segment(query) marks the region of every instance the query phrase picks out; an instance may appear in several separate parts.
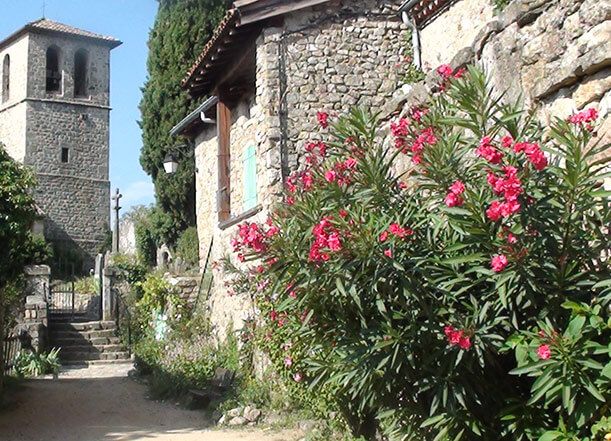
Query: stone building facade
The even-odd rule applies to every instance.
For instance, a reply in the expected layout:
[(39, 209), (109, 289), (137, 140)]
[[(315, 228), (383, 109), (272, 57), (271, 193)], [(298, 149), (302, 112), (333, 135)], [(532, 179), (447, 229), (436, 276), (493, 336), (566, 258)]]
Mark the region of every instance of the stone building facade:
[[(304, 144), (317, 138), (316, 111), (344, 113), (356, 104), (380, 112), (388, 121), (425, 99), (436, 78), (435, 68), (446, 62), (456, 68), (475, 63), (484, 68), (496, 90), (507, 91), (507, 100), (523, 99), (526, 105), (535, 108), (543, 124), (553, 117), (563, 118), (587, 106), (596, 106), (604, 121), (599, 134), (609, 136), (611, 43), (610, 0), (513, 0), (501, 11), (495, 9), (492, 0), (411, 0), (407, 1), (343, 0), (319, 1), (315, 4), (298, 1), (279, 16), (262, 18), (255, 5), (274, 2), (270, 0), (250, 1), (238, 0), (182, 83), (195, 100), (209, 99), (173, 129), (173, 134), (186, 136), (194, 140), (197, 172), (197, 218), (202, 268), (211, 248), (211, 262), (231, 254), (230, 240), (241, 221), (264, 222), (271, 207), (278, 202), (285, 177), (301, 166)], [(236, 328), (251, 311), (248, 297), (233, 295), (225, 284), (229, 277), (216, 266), (210, 305), (213, 323), (221, 335), (230, 321)], [(419, 84), (402, 84), (400, 65), (408, 48), (427, 78)], [(255, 180), (249, 176), (254, 147)], [(256, 199), (253, 205), (249, 187), (255, 186)]]
[(41, 18), (27, 25), (0, 42), (0, 61), (2, 65), (2, 96), (0, 106), (0, 139), (11, 156), (29, 166), (36, 172), (38, 184), (35, 196), (37, 204), (45, 215), (44, 235), (54, 245), (58, 265), (75, 266), (76, 272), (93, 268), (93, 259), (109, 227), (109, 136), (110, 50), (119, 45), (120, 41)]
[[(279, 201), (284, 179), (302, 164), (305, 144), (319, 136), (316, 111), (339, 112), (356, 104), (376, 108), (390, 99), (400, 83), (400, 73), (396, 66), (404, 58), (404, 42), (409, 32), (397, 15), (401, 0), (343, 0), (311, 2), (298, 0), (292, 7), (280, 8), (283, 12), (260, 19), (255, 10), (251, 15), (252, 2), (237, 1), (217, 30), (211, 41), (183, 84), (195, 100), (209, 99), (173, 129), (173, 134), (190, 137), (194, 141), (196, 164), (197, 221), (202, 269), (206, 261), (217, 262), (231, 254), (230, 241), (242, 221), (265, 221), (272, 206)], [(213, 324), (221, 337), (230, 323), (239, 328), (245, 318), (252, 314), (250, 299), (232, 294), (225, 283), (229, 279), (220, 265), (214, 265), (214, 284), (210, 297)], [(221, 110), (222, 101), (226, 101), (230, 116), (227, 124), (228, 152), (220, 152)], [(224, 70), (232, 73), (227, 77), (216, 76), (214, 68), (205, 68), (216, 51), (223, 53)], [(235, 32), (242, 33), (234, 47), (224, 48), (220, 40)], [(200, 87), (202, 72), (209, 84)]]

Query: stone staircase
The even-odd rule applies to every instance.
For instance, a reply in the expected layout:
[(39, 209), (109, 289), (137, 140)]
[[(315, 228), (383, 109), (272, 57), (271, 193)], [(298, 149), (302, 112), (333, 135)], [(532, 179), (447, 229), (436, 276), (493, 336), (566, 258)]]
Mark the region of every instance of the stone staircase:
[(63, 365), (85, 365), (123, 363), (131, 359), (129, 352), (121, 344), (117, 332), (116, 323), (112, 321), (77, 321), (61, 320), (51, 318), (49, 328), (50, 347), (57, 347), (61, 348), (59, 356)]

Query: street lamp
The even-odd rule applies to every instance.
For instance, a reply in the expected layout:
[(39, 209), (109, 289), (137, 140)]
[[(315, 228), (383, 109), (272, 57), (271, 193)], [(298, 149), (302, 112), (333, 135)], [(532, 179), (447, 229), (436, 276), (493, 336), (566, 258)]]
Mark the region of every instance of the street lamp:
[(163, 165), (166, 174), (173, 174), (177, 171), (178, 165), (178, 161), (176, 157), (173, 153), (169, 153), (165, 156), (164, 160)]

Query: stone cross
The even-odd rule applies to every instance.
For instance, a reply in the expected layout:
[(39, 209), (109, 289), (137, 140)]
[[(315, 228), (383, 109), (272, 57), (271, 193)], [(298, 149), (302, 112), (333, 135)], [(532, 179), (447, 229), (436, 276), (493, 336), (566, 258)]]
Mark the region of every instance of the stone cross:
[(112, 253), (119, 253), (119, 212), (121, 208), (119, 204), (120, 200), (123, 196), (120, 193), (118, 188), (117, 188), (114, 196), (112, 196), (112, 200), (114, 201), (114, 205), (113, 210), (115, 212), (112, 242)]

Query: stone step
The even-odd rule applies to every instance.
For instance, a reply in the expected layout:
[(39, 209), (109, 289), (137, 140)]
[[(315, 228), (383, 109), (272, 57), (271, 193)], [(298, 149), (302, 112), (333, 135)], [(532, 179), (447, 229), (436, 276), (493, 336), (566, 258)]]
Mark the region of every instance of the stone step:
[(101, 330), (93, 331), (78, 331), (60, 330), (50, 329), (49, 335), (51, 339), (73, 339), (90, 340), (96, 338), (106, 338), (116, 336), (116, 330), (110, 329)]
[(69, 353), (75, 352), (84, 353), (102, 353), (121, 352), (126, 350), (121, 344), (107, 344), (105, 345), (66, 345), (60, 346), (61, 350), (60, 353), (64, 354)]
[(60, 331), (87, 331), (110, 330), (116, 330), (116, 323), (113, 321), (91, 321), (89, 322), (63, 322), (55, 323), (51, 322), (50, 328), (53, 332), (55, 330)]
[(89, 338), (89, 339), (81, 337), (51, 337), (50, 340), (51, 346), (61, 347), (80, 346), (94, 346), (115, 345), (120, 344), (120, 338), (113, 335), (112, 336)]
[(75, 368), (95, 366), (113, 365), (120, 364), (131, 364), (131, 358), (128, 360), (124, 359), (112, 360), (92, 360), (70, 361), (66, 360), (62, 362), (62, 366), (66, 368)]
[(62, 353), (61, 350), (59, 356), (61, 361), (73, 361), (77, 362), (79, 361), (102, 360), (125, 360), (130, 359), (130, 354), (124, 351), (122, 352), (97, 353), (89, 352), (72, 352)]

